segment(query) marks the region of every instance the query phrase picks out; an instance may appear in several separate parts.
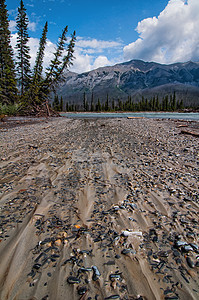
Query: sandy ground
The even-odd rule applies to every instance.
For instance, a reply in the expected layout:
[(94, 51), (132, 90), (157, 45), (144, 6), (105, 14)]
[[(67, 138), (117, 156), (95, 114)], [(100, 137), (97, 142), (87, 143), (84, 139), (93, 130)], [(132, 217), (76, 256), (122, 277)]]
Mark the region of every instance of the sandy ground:
[(58, 118), (51, 121), (10, 128), (0, 128), (0, 163), (1, 167), (0, 184), (1, 189), (0, 198), (0, 299), (39, 300), (49, 299), (53, 300), (94, 299), (199, 299), (199, 250), (198, 245), (199, 229), (198, 221), (199, 205), (198, 194), (199, 138), (190, 135), (180, 134), (180, 130), (187, 122), (166, 120), (128, 119), (93, 119), (78, 120)]

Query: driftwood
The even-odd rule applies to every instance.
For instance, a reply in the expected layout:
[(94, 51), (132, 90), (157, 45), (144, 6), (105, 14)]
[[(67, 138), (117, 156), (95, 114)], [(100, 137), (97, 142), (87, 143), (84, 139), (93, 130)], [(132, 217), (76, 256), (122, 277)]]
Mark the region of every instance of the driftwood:
[(60, 114), (52, 109), (49, 105), (47, 101), (46, 101), (40, 105), (33, 104), (30, 106), (28, 106), (21, 111), (22, 116), (23, 115), (27, 115), (37, 117), (59, 117), (60, 115)]
[(127, 119), (144, 119), (144, 117), (127, 117)]
[(186, 127), (188, 127), (188, 125), (182, 124), (180, 125), (178, 125), (177, 128)]
[(183, 129), (182, 131), (181, 129), (181, 134), (187, 134), (197, 137), (199, 137), (199, 132), (187, 130)]
[(0, 120), (1, 122), (5, 122), (4, 118), (7, 116), (4, 114), (0, 114)]

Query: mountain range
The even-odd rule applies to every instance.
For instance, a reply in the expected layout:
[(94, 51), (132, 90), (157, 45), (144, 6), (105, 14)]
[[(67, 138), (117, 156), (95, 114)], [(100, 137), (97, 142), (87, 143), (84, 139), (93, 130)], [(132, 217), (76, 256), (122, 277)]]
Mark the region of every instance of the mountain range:
[(110, 66), (102, 67), (85, 73), (79, 74), (71, 72), (67, 72), (64, 83), (57, 88), (57, 95), (63, 97), (64, 103), (75, 104), (81, 105), (85, 95), (88, 102), (91, 101), (92, 93), (95, 104), (99, 98), (101, 102), (105, 102), (108, 93), (109, 99), (120, 100), (127, 100), (128, 96), (131, 96), (132, 100), (136, 102), (140, 100), (143, 96), (149, 99), (154, 96), (158, 96), (160, 100), (166, 95), (170, 95), (175, 92), (177, 100), (183, 100), (185, 105), (198, 106), (199, 104), (199, 62), (174, 63), (169, 65), (152, 62), (146, 62), (139, 60), (133, 60), (126, 62)]

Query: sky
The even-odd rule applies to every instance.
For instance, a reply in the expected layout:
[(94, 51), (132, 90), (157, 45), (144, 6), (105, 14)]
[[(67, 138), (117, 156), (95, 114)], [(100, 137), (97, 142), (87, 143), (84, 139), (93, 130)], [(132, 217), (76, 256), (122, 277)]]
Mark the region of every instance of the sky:
[[(86, 0), (23, 0), (29, 20), (29, 34), (30, 38), (29, 42), (32, 67), (34, 63), (43, 27), (46, 21), (48, 21), (48, 39), (46, 47), (46, 54), (44, 60), (44, 65), (47, 66), (55, 51), (57, 41), (64, 27), (68, 24), (68, 38), (75, 29), (77, 38), (75, 49), (75, 59), (70, 71), (80, 73), (89, 71), (96, 68), (123, 62), (133, 59), (140, 59), (146, 61), (154, 61), (160, 63), (169, 64), (177, 62), (195, 61), (199, 62), (199, 0)], [(7, 0), (6, 3), (9, 15), (10, 29), (12, 36), (11, 42), (14, 49), (17, 36), (15, 19), (17, 15), (17, 9), (21, 0)]]

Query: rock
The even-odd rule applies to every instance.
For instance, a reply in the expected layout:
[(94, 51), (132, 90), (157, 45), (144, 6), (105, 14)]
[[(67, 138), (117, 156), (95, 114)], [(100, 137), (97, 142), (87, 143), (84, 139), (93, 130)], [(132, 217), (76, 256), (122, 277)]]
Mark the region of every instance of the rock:
[(79, 287), (78, 289), (78, 293), (79, 295), (83, 295), (89, 290), (85, 287)]
[(121, 252), (121, 254), (127, 255), (128, 254), (133, 253), (131, 254), (136, 254), (136, 251), (130, 248), (126, 249), (123, 249)]
[(59, 247), (63, 244), (62, 243), (61, 239), (59, 239), (55, 241), (54, 244), (58, 247)]
[(97, 267), (96, 266), (92, 266), (93, 274), (92, 278), (94, 282), (95, 281), (98, 280), (101, 275)]
[(103, 299), (106, 299), (104, 300), (113, 299), (121, 299), (119, 295), (112, 295)]
[(186, 245), (182, 247), (182, 251), (187, 252), (193, 251), (193, 249), (190, 245)]
[(121, 273), (117, 273), (113, 274), (110, 274), (109, 279), (112, 281), (116, 280), (120, 280), (121, 278)]
[(194, 266), (194, 263), (188, 255), (186, 258), (187, 263), (190, 268), (194, 268), (195, 264)]
[(78, 278), (73, 276), (69, 276), (67, 279), (67, 282), (70, 284), (78, 284), (82, 281)]

